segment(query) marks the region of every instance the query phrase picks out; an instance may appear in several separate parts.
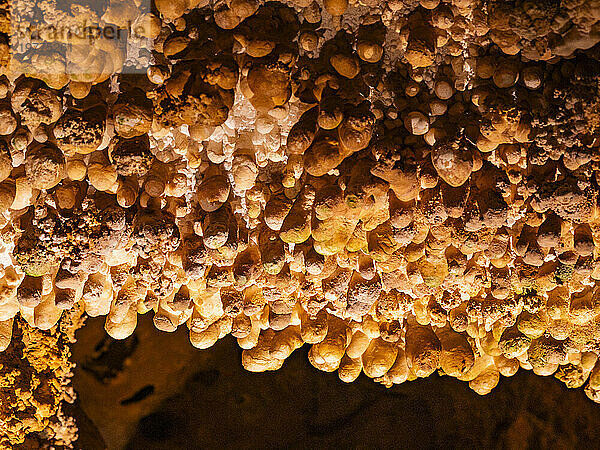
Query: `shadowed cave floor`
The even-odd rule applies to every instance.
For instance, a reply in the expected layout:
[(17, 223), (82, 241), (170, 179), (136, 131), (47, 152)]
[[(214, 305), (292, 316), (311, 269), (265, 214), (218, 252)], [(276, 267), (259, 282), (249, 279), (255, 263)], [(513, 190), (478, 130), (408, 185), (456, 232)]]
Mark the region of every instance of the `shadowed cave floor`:
[(502, 448), (513, 449), (534, 448), (573, 449), (600, 445), (600, 408), (585, 397), (583, 390), (570, 390), (553, 377), (539, 377), (528, 371), (519, 371), (513, 378), (503, 378), (491, 394), (481, 397), (469, 389), (467, 384), (444, 376), (434, 376), (386, 389), (362, 375), (352, 385), (341, 382), (335, 373), (324, 373), (313, 368), (307, 360), (307, 346), (295, 352), (278, 372), (249, 373), (240, 364), (241, 351), (230, 335), (205, 351), (193, 349), (183, 328), (172, 334), (155, 332), (150, 317), (144, 315), (133, 336), (122, 342), (104, 337), (103, 320), (90, 319), (79, 333), (74, 355), (77, 366), (74, 384), (79, 396), (80, 448), (139, 449), (263, 448)]

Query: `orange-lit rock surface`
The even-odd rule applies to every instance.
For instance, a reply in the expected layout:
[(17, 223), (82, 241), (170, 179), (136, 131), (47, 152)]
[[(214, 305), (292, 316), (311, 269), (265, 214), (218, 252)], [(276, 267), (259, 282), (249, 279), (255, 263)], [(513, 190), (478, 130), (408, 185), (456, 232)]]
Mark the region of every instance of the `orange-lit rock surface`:
[(48, 330), (42, 330), (30, 326), (20, 318), (15, 319), (13, 341), (0, 355), (0, 448), (40, 448), (49, 445), (70, 447), (78, 436), (78, 429), (74, 419), (68, 410), (68, 404), (73, 403), (76, 398), (70, 383), (74, 366), (71, 360), (70, 344), (74, 342), (74, 333), (82, 324), (81, 309), (75, 308), (64, 316), (60, 324)]
[[(106, 333), (119, 340), (132, 335), (140, 314), (150, 314), (157, 329), (167, 332), (186, 327), (191, 344), (203, 350), (230, 333), (243, 349), (242, 364), (250, 371), (278, 370), (293, 351), (308, 343), (310, 363), (349, 382), (362, 373), (388, 386), (440, 371), (466, 382), (478, 394), (490, 393), (501, 377), (514, 375), (519, 368), (557, 377), (571, 387), (583, 387), (591, 400), (600, 401), (600, 330), (599, 169), (600, 10), (594, 1), (558, 2), (475, 0), (382, 2), (298, 1), (287, 2), (219, 1), (212, 8), (204, 1), (155, 2), (156, 12), (141, 15), (114, 2), (87, 14), (92, 22), (120, 24), (125, 16), (145, 25), (145, 37), (151, 41), (146, 74), (122, 74), (126, 57), (108, 44), (86, 54), (71, 46), (69, 63), (90, 68), (88, 72), (41, 73), (39, 59), (28, 66), (4, 66), (0, 84), (0, 192), (2, 255), (0, 310), (0, 347), (26, 342), (22, 330), (54, 330), (73, 309), (105, 318)], [(51, 1), (43, 3), (43, 19), (49, 24), (78, 19), (77, 13)], [(25, 11), (39, 6), (16, 2)]]

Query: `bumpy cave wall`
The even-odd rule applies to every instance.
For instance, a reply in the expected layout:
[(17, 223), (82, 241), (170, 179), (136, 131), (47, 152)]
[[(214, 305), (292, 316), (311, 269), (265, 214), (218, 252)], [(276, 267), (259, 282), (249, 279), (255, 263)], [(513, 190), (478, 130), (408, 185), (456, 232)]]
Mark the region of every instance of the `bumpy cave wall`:
[(45, 331), (30, 326), (20, 318), (15, 319), (12, 343), (0, 355), (0, 448), (14, 448), (18, 445), (26, 449), (42, 448), (52, 445), (58, 448), (69, 447), (78, 437), (78, 430), (70, 405), (75, 401), (75, 394), (70, 384), (74, 364), (71, 359), (70, 345), (75, 342), (74, 334), (83, 322), (81, 308), (74, 308), (63, 316), (61, 323), (50, 330)]
[[(290, 2), (155, 0), (149, 13), (115, 0), (93, 5), (19, 1), (0, 4), (0, 50), (3, 56), (0, 83), (0, 207), (1, 215), (0, 343), (13, 367), (30, 331), (53, 339), (76, 310), (89, 317), (105, 317), (106, 333), (117, 340), (133, 335), (139, 315), (151, 314), (155, 327), (168, 333), (184, 327), (193, 346), (204, 350), (229, 334), (238, 339), (243, 367), (255, 372), (279, 369), (294, 351), (308, 343), (310, 364), (350, 383), (362, 373), (387, 387), (440, 371), (465, 382), (478, 394), (488, 394), (503, 376), (513, 376), (519, 368), (562, 379), (568, 387), (583, 387), (590, 400), (600, 400), (600, 268), (598, 183), (599, 163), (600, 4), (594, 0), (561, 1), (437, 0), (372, 2), (335, 0)], [(84, 17), (92, 24), (139, 24), (143, 35), (131, 37), (135, 55), (104, 41), (85, 49), (70, 41), (48, 43), (49, 54), (20, 54), (10, 46), (10, 19), (67, 25)], [(1, 428), (11, 441), (27, 435), (11, 426)], [(34, 407), (15, 417), (28, 424)], [(21, 412), (9, 398), (2, 407)], [(30, 430), (43, 427), (37, 415)], [(63, 393), (53, 392), (52, 409)]]

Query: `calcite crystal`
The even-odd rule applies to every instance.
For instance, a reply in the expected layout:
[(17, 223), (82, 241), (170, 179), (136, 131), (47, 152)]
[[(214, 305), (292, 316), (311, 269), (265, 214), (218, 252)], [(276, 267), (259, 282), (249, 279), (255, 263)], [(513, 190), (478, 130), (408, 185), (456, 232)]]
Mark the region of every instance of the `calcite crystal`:
[[(599, 166), (600, 10), (596, 2), (461, 0), (384, 1), (215, 1), (156, 1), (154, 13), (139, 14), (153, 45), (146, 75), (122, 73), (122, 54), (87, 77), (66, 74), (61, 81), (30, 69), (24, 75), (5, 65), (0, 80), (0, 187), (3, 265), (0, 323), (3, 349), (10, 343), (13, 322), (51, 331), (72, 308), (81, 308), (89, 316), (106, 316), (106, 332), (118, 340), (134, 332), (138, 314), (153, 314), (156, 327), (164, 332), (187, 326), (192, 345), (204, 349), (231, 333), (243, 348), (242, 363), (250, 371), (277, 370), (294, 350), (308, 342), (310, 363), (349, 382), (362, 373), (387, 386), (439, 372), (465, 381), (479, 394), (489, 393), (502, 376), (511, 376), (520, 368), (563, 380), (570, 387), (584, 386), (589, 398), (600, 403), (600, 252)], [(76, 14), (51, 1), (44, 3), (47, 23)], [(111, 1), (97, 17), (120, 22), (117, 3)], [(88, 61), (106, 58), (107, 45)]]
[[(4, 350), (0, 355), (0, 449), (23, 448), (46, 448), (50, 446), (69, 449), (78, 436), (78, 429), (74, 419), (70, 416), (67, 406), (75, 401), (75, 394), (70, 384), (74, 365), (70, 360), (71, 355), (70, 346), (75, 340), (74, 333), (83, 323), (83, 308), (75, 307), (64, 315), (60, 324), (47, 331), (33, 327), (20, 317), (14, 318), (13, 331), (13, 339), (10, 346), (3, 345)], [(3, 327), (1, 334), (4, 340), (7, 330)]]

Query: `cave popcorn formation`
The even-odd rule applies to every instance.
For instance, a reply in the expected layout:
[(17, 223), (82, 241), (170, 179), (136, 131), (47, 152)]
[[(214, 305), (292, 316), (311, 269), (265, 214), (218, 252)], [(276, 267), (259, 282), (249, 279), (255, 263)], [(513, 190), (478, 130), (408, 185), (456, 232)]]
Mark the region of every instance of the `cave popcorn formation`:
[[(156, 11), (133, 18), (143, 24), (153, 44), (146, 76), (119, 74), (126, 58), (105, 47), (86, 56), (90, 74), (18, 74), (5, 69), (0, 80), (0, 194), (2, 254), (0, 301), (0, 349), (12, 352), (11, 341), (44, 330), (51, 334), (80, 314), (106, 317), (106, 333), (119, 340), (134, 332), (138, 314), (153, 314), (155, 327), (167, 333), (186, 326), (192, 345), (203, 350), (230, 333), (243, 349), (242, 364), (250, 371), (277, 370), (294, 350), (308, 343), (310, 363), (351, 383), (362, 372), (387, 387), (437, 372), (465, 381), (482, 396), (520, 368), (559, 378), (569, 387), (584, 387), (589, 398), (600, 403), (600, 246), (598, 189), (600, 169), (600, 7), (595, 1), (391, 0), (258, 2), (254, 1), (155, 0)], [(112, 0), (95, 20), (111, 22), (125, 6)], [(43, 12), (48, 23), (71, 13), (48, 1)], [(28, 429), (9, 429), (10, 443), (19, 442)], [(13, 382), (2, 367), (3, 386)]]

